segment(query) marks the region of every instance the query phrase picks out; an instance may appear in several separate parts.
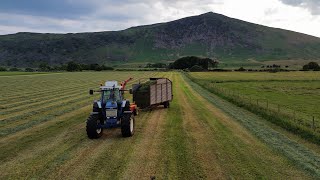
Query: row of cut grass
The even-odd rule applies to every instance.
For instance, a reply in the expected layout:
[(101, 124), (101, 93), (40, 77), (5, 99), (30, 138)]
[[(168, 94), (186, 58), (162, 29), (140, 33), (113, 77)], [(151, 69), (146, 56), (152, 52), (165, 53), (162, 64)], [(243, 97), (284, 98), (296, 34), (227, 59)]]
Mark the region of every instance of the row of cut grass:
[[(240, 178), (250, 179), (261, 178), (281, 179), (289, 177), (294, 175), (296, 177), (303, 178), (308, 177), (302, 171), (295, 167), (282, 156), (272, 151), (271, 149), (247, 132), (247, 130), (241, 126), (231, 118), (220, 112), (211, 105), (204, 99), (200, 98), (198, 94), (185, 84), (180, 86), (188, 98), (188, 103), (192, 105), (193, 114), (198, 118), (194, 119), (201, 125), (203, 129), (206, 129), (212, 140), (208, 141), (207, 142), (218, 156), (216, 160), (223, 170), (223, 174), (227, 179)], [(179, 81), (181, 82), (187, 83), (183, 79)]]
[(193, 156), (192, 149), (188, 141), (191, 141), (186, 138), (188, 129), (185, 129), (184, 124), (183, 114), (184, 114), (182, 106), (181, 101), (178, 94), (179, 92), (180, 84), (177, 78), (177, 74), (175, 74), (172, 79), (173, 83), (173, 93), (178, 95), (175, 96), (175, 100), (171, 102), (168, 112), (165, 125), (166, 138), (161, 147), (163, 151), (163, 157), (160, 157), (159, 161), (164, 165), (163, 173), (162, 175), (164, 179), (198, 179), (205, 176), (199, 164)]
[(55, 119), (56, 117), (75, 110), (85, 105), (89, 104), (86, 98), (84, 97), (79, 98), (81, 99), (77, 99), (69, 101), (70, 104), (61, 104), (60, 106), (56, 106), (53, 108), (49, 107), (40, 111), (35, 114), (31, 112), (27, 114), (21, 115), (16, 117), (17, 121), (11, 121), (1, 124), (0, 132), (0, 136), (6, 136), (20, 131), (26, 129), (31, 128), (36, 125), (45, 122)]
[(238, 107), (231, 103), (224, 100), (217, 96), (213, 94), (205, 88), (192, 81), (185, 76), (185, 80), (191, 85), (193, 89), (210, 102), (231, 116), (249, 130), (267, 145), (273, 149), (277, 152), (288, 158), (292, 163), (304, 170), (314, 177), (320, 178), (320, 168), (319, 164), (320, 160), (320, 156), (314, 152), (310, 150), (300, 143), (290, 139), (286, 136), (271, 128), (265, 121), (265, 119), (260, 117), (255, 114), (249, 112), (240, 107)]
[[(84, 89), (84, 87), (89, 88), (93, 88), (98, 86), (102, 82), (111, 75), (106, 74), (106, 77), (95, 77), (95, 75), (86, 73), (87, 77), (82, 74), (71, 75), (66, 73), (67, 78), (63, 76), (65, 74), (51, 75), (49, 79), (45, 77), (40, 77), (36, 79), (34, 78), (17, 77), (14, 79), (0, 79), (1, 84), (2, 82), (1, 95), (1, 101), (10, 101), (17, 99), (22, 98), (26, 98), (35, 97), (40, 95), (44, 95), (56, 92), (67, 90), (74, 87), (79, 87), (79, 89)], [(126, 74), (121, 74), (117, 76), (116, 80), (120, 81), (129, 77), (133, 75), (139, 76), (143, 76), (143, 73), (136, 73), (130, 74), (124, 73)], [(7, 83), (7, 87), (5, 86)]]
[[(41, 102), (42, 99), (37, 99), (39, 102), (29, 104), (25, 104), (23, 111), (17, 107), (18, 111), (8, 111), (12, 114), (5, 112), (7, 116), (5, 116), (0, 122), (0, 131), (1, 136), (4, 136), (18, 132), (28, 128), (30, 128), (41, 123), (49, 121), (53, 119), (57, 116), (59, 116), (67, 112), (70, 112), (76, 109), (81, 107), (85, 104), (91, 104), (91, 100), (92, 98), (88, 95), (81, 92), (83, 87), (79, 83), (80, 89), (75, 88), (69, 92), (72, 95), (66, 96), (63, 95), (56, 98), (50, 99), (50, 93), (47, 98), (47, 96), (41, 97), (45, 100)], [(141, 77), (148, 75), (153, 75), (156, 73), (140, 73), (134, 81), (130, 82), (130, 84), (137, 81)], [(126, 79), (122, 76), (128, 76), (128, 73), (120, 73), (120, 75), (114, 79), (118, 79), (121, 78)], [(79, 74), (81, 78), (84, 75)], [(94, 75), (93, 73), (89, 75)], [(61, 76), (61, 74), (58, 75)]]
[[(320, 143), (320, 122), (317, 114), (320, 113), (316, 108), (318, 99), (316, 94), (320, 95), (317, 89), (319, 85), (318, 81), (300, 82), (301, 83), (310, 84), (314, 85), (312, 92), (314, 97), (310, 99), (306, 94), (300, 94), (304, 91), (297, 92), (293, 92), (301, 95), (294, 96), (287, 92), (285, 93), (276, 92), (272, 91), (267, 93), (264, 93), (265, 90), (259, 88), (264, 84), (259, 81), (245, 82), (234, 82), (212, 83), (214, 79), (210, 81), (209, 80), (199, 79), (195, 78), (192, 73), (187, 75), (192, 80), (208, 90), (228, 100), (257, 114), (258, 114), (283, 128), (301, 136), (302, 137), (318, 144)], [(276, 83), (278, 87), (281, 86), (288, 88), (291, 86), (283, 82), (270, 82), (272, 83)], [(258, 90), (254, 88), (254, 83), (259, 83)], [(236, 84), (238, 86), (230, 85), (233, 88), (225, 88), (230, 84)], [(310, 114), (303, 112), (303, 109), (307, 109)], [(285, 106), (285, 102), (292, 102)], [(292, 107), (301, 107), (299, 110)], [(267, 99), (262, 99), (265, 94)], [(305, 100), (309, 98), (310, 102)], [(207, 76), (211, 76), (209, 72)], [(275, 103), (276, 100), (280, 103)], [(312, 89), (312, 86), (308, 87)], [(287, 98), (292, 96), (292, 98)], [(300, 98), (293, 98), (298, 97)]]

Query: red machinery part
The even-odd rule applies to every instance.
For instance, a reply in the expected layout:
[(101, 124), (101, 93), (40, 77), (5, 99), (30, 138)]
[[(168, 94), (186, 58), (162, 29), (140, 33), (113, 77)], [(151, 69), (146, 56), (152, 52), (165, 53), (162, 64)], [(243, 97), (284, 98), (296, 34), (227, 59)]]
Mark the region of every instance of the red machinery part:
[(133, 78), (130, 77), (130, 78), (124, 81), (120, 84), (121, 86), (121, 90), (124, 90), (126, 85), (129, 81), (133, 79)]

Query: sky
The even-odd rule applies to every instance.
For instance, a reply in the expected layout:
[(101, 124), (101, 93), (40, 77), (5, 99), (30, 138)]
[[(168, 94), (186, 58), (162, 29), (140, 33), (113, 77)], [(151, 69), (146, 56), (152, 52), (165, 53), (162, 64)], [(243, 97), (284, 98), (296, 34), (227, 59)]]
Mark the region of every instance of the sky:
[(0, 0), (0, 34), (10, 34), (20, 32), (62, 33), (90, 32), (123, 30), (130, 27), (170, 21), (190, 16), (202, 14), (210, 11), (228, 16), (234, 18), (258, 24), (290, 30), (320, 37), (320, 0)]

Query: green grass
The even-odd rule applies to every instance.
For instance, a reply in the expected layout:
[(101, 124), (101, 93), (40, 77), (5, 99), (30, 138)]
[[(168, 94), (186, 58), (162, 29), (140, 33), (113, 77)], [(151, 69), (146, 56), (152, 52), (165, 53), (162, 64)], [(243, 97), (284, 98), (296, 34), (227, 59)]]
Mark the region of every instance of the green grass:
[(268, 100), (269, 105), (274, 104), (279, 104), (282, 108), (287, 108), (301, 112), (309, 115), (310, 120), (312, 116), (320, 117), (320, 113), (318, 105), (320, 104), (320, 81), (303, 82), (295, 81), (285, 81), (279, 82), (275, 81), (267, 82), (262, 82), (257, 81), (253, 82), (235, 82), (217, 83), (215, 87), (222, 88), (229, 90), (233, 90), (239, 93), (244, 96), (250, 97), (253, 99), (259, 99), (262, 106), (263, 104), (265, 107)]
[(16, 71), (18, 72), (0, 72), (0, 76), (10, 76), (25, 75), (33, 75), (46, 74), (50, 74), (54, 72), (22, 72)]
[(308, 115), (310, 119), (315, 116), (320, 118), (320, 112), (317, 107), (320, 102), (319, 95), (320, 97), (320, 72), (291, 72), (273, 73), (261, 72), (257, 73), (241, 72), (231, 72), (213, 73), (190, 73), (191, 77), (203, 85), (207, 84), (208, 88), (213, 88), (213, 86), (217, 88), (223, 89), (226, 93), (238, 95), (254, 100), (259, 99), (261, 106), (274, 105), (280, 105), (282, 108), (294, 110)]
[(288, 108), (294, 110), (304, 113), (310, 116), (310, 117), (315, 116), (320, 118), (320, 112), (317, 107), (320, 102), (320, 78), (320, 72), (294, 72), (272, 73), (258, 72), (260, 73), (234, 72), (221, 73), (190, 73), (191, 77), (196, 79), (199, 83), (203, 84), (210, 83), (206, 86), (213, 88), (212, 86), (224, 89), (228, 93), (233, 93), (247, 98), (251, 98), (254, 100), (259, 99), (261, 104), (265, 106), (268, 100), (268, 105), (279, 105), (284, 108)]
[[(204, 176), (202, 171), (201, 173), (198, 162), (194, 161), (193, 157), (190, 150), (190, 146), (188, 146), (188, 140), (186, 131), (183, 125), (184, 120), (183, 117), (184, 112), (182, 110), (182, 104), (180, 98), (179, 100), (173, 101), (170, 105), (168, 112), (166, 121), (165, 132), (167, 132), (166, 137), (167, 137), (165, 142), (162, 146), (164, 150), (165, 160), (164, 159), (165, 169), (165, 179), (175, 179), (179, 178), (186, 179), (196, 179)], [(173, 93), (177, 93), (178, 84), (176, 84), (173, 89)]]
[(320, 123), (320, 112), (318, 108), (320, 92), (320, 72), (296, 72), (274, 73), (254, 73), (242, 72), (212, 73), (208, 72), (206, 73), (189, 73), (189, 77), (203, 87), (214, 93), (218, 94), (222, 97), (265, 117), (276, 124), (305, 138), (317, 143), (319, 143)]
[(309, 81), (320, 80), (320, 72), (306, 72), (296, 71), (294, 72), (280, 72), (276, 73), (262, 72), (194, 72), (190, 73), (191, 76), (195, 78), (201, 80), (209, 80), (215, 82), (228, 82), (233, 81), (231, 82), (237, 81), (235, 82), (242, 81), (283, 81), (288, 80), (292, 81), (294, 80)]
[[(63, 179), (90, 179), (94, 178), (103, 179), (121, 179), (121, 177), (136, 177), (142, 179), (152, 177), (174, 179), (197, 179), (215, 177), (211, 170), (220, 172), (219, 177), (234, 178), (266, 178), (271, 177), (284, 179), (292, 174), (302, 177), (308, 176), (304, 171), (289, 163), (284, 155), (278, 155), (244, 129), (235, 129), (212, 113), (211, 105), (197, 94), (198, 90), (194, 91), (182, 78), (178, 72), (126, 72), (88, 72), (58, 73), (46, 75), (32, 75), (0, 76), (0, 82), (1, 86), (0, 91), (0, 179), (16, 179), (22, 177), (29, 179), (46, 179), (50, 178)], [(167, 76), (174, 82), (174, 99), (169, 109), (157, 109), (150, 111), (140, 112), (136, 119), (135, 136), (122, 139), (120, 129), (106, 129), (102, 138), (95, 140), (88, 139), (85, 130), (86, 120), (92, 108), (92, 101), (99, 98), (99, 93), (91, 97), (88, 93), (88, 89), (98, 89), (100, 83), (106, 80), (124, 80), (130, 77), (134, 78), (127, 87), (136, 82), (141, 78)], [(306, 154), (307, 150), (305, 152), (306, 157), (300, 165), (313, 158), (318, 159), (311, 154)], [(131, 176), (129, 167), (140, 170), (137, 174)], [(313, 171), (314, 164), (309, 166), (306, 171)], [(252, 144), (247, 144), (248, 138)], [(242, 137), (243, 132), (248, 136)], [(124, 96), (130, 98), (129, 93)]]
[(293, 164), (309, 172), (312, 176), (316, 177), (320, 176), (319, 166), (320, 156), (313, 152), (309, 150), (304, 146), (295, 141), (290, 139), (286, 136), (278, 132), (269, 126), (267, 124), (264, 118), (258, 116), (252, 113), (234, 105), (226, 101), (205, 89), (198, 84), (192, 81), (185, 75), (185, 79), (190, 85), (196, 91), (208, 101), (216, 106), (239, 122), (253, 134), (255, 135), (267, 145), (273, 149), (277, 152), (287, 157), (291, 162)]

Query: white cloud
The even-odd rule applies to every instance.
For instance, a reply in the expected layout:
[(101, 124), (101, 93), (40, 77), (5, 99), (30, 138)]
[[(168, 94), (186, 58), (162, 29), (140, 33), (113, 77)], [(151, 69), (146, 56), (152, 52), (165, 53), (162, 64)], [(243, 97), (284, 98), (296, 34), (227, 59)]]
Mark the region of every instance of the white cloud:
[[(170, 21), (189, 16), (205, 13), (211, 11), (239, 19), (259, 24), (280, 28), (296, 31), (320, 37), (320, 17), (310, 13), (309, 9), (299, 6), (285, 5), (291, 0), (243, 0), (239, 1), (231, 0), (177, 0), (173, 1), (169, 0), (125, 0), (121, 1), (105, 0), (93, 0), (89, 1), (83, 0), (67, 0), (69, 4), (75, 4), (80, 2), (82, 7), (86, 4), (95, 11), (87, 11), (76, 18), (62, 18), (54, 16), (40, 15), (31, 15), (27, 13), (22, 14), (10, 13), (0, 13), (0, 34), (14, 33), (21, 31), (44, 32), (56, 32), (60, 33), (73, 32), (89, 32), (115, 30), (120, 30), (135, 26)], [(304, 1), (302, 0), (292, 0), (295, 1)]]
[(320, 15), (320, 1), (318, 0), (279, 0), (282, 2), (288, 5), (302, 7), (307, 9), (314, 15)]

